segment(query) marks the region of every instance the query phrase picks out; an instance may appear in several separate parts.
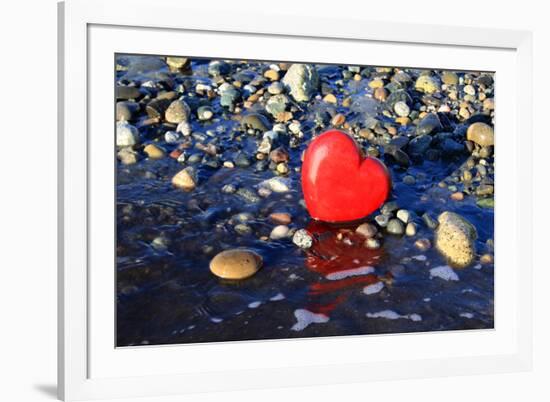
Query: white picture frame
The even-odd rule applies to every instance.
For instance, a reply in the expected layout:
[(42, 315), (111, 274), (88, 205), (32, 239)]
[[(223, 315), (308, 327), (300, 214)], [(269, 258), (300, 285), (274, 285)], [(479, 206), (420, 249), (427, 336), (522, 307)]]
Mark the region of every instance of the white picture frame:
[[(371, 22), (360, 20), (321, 20), (305, 16), (287, 17), (285, 24), (240, 13), (218, 16), (205, 5), (188, 8), (179, 0), (160, 0), (153, 2), (142, 0), (69, 0), (59, 5), (59, 321), (58, 397), (65, 400), (156, 396), (185, 393), (364, 381), (529, 370), (532, 358), (531, 323), (532, 222), (531, 145), (531, 58), (532, 38), (529, 32), (487, 29)], [(497, 181), (496, 236), (503, 226), (499, 222), (505, 212), (508, 217), (508, 232), (523, 233), (521, 237), (498, 238), (496, 249), (496, 324), (492, 332), (458, 331), (433, 336), (426, 334), (334, 338), (330, 339), (267, 341), (137, 348), (119, 351), (108, 343), (113, 336), (110, 309), (114, 311), (113, 299), (94, 297), (97, 293), (113, 294), (109, 275), (109, 250), (90, 249), (90, 245), (114, 238), (108, 233), (114, 214), (101, 221), (90, 222), (90, 211), (112, 202), (112, 167), (99, 163), (112, 155), (112, 148), (92, 134), (112, 121), (112, 113), (106, 115), (99, 100), (106, 95), (105, 105), (112, 99), (108, 91), (113, 85), (103, 60), (115, 52), (156, 54), (201, 55), (207, 56), (328, 62), (333, 61), (348, 64), (401, 65), (421, 66), (417, 55), (422, 53), (425, 67), (474, 69), (484, 67), (496, 71), (498, 81), (510, 84), (498, 87), (495, 98), (498, 105), (499, 148)], [(182, 42), (171, 37), (203, 37), (201, 49), (182, 48)], [(359, 350), (368, 344), (374, 351), (367, 357), (358, 352), (345, 360), (339, 350), (346, 348)], [(350, 49), (337, 57), (317, 52), (315, 44), (327, 48)], [(364, 62), (352, 49), (376, 49), (376, 55)], [(194, 370), (179, 369), (182, 355), (197, 364)], [(198, 356), (224, 356), (213, 366)], [(391, 343), (394, 355), (378, 356), (375, 351), (385, 350)], [(106, 188), (99, 191), (94, 182), (100, 176)], [(321, 346), (327, 351), (323, 358), (317, 358), (315, 352)], [(258, 362), (257, 355), (269, 356), (268, 362)], [(93, 269), (104, 257), (106, 262), (101, 269)], [(514, 142), (521, 129), (522, 142)], [(274, 47), (261, 46), (271, 41)], [(222, 50), (212, 54), (217, 45)]]

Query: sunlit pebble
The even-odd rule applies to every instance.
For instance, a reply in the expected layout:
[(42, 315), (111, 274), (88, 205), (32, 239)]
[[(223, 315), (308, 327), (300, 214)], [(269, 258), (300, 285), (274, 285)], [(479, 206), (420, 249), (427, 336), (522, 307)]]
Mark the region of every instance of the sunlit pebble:
[(488, 264), (492, 264), (493, 262), (493, 256), (490, 254), (485, 254), (481, 256), (480, 259), (481, 264), (487, 265)]

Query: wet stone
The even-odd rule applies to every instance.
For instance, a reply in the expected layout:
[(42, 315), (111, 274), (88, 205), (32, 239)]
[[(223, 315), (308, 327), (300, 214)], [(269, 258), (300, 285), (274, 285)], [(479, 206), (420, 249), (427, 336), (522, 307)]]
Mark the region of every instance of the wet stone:
[(313, 243), (313, 239), (309, 233), (306, 230), (302, 229), (298, 229), (294, 234), (292, 240), (294, 244), (303, 249), (308, 249), (312, 247)]
[(250, 250), (242, 249), (233, 249), (229, 250), (223, 251), (215, 256), (210, 263), (210, 269), (213, 274), (223, 279), (240, 280), (248, 278), (254, 275), (262, 266), (262, 257), (258, 254)]
[(391, 234), (397, 235), (401, 235), (404, 233), (405, 229), (404, 225), (402, 221), (398, 219), (390, 219), (387, 224), (386, 231)]
[(436, 231), (436, 235), (435, 246), (440, 253), (447, 258), (450, 265), (457, 267), (465, 267), (471, 264), (475, 257), (475, 241), (477, 237), (477, 232), (475, 228), (471, 223), (461, 216), (452, 212), (447, 211), (438, 216), (439, 225)]
[(236, 191), (236, 195), (237, 195), (244, 200), (249, 203), (256, 203), (261, 201), (260, 197), (253, 191), (247, 188), (240, 188)]

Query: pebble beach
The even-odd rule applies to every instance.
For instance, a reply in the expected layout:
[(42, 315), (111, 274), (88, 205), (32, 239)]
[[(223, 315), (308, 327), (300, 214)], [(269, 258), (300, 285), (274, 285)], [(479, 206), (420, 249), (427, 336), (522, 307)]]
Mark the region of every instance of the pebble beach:
[[(387, 67), (305, 64), (262, 61), (193, 59), (180, 57), (117, 55), (115, 88), (116, 208), (117, 346), (128, 346), (477, 329), (489, 329), (494, 327), (494, 78), (491, 72), (451, 71)], [(338, 129), (352, 136), (364, 154), (381, 159), (391, 173), (392, 187), (388, 200), (375, 212), (359, 221), (332, 225), (311, 219), (305, 206), (301, 185), (302, 155), (312, 140), (328, 129)]]

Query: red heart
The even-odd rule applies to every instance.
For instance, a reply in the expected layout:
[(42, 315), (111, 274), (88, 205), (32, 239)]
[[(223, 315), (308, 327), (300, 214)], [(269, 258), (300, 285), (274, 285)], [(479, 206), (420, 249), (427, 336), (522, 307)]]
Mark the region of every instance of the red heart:
[(330, 130), (316, 137), (309, 145), (305, 153), (302, 169), (302, 187), (306, 206), (312, 218), (328, 222), (342, 222), (358, 220), (368, 215), (380, 207), (388, 197), (391, 187), (391, 177), (385, 165), (378, 159), (371, 157), (364, 157), (359, 146), (352, 137), (342, 131)]

